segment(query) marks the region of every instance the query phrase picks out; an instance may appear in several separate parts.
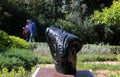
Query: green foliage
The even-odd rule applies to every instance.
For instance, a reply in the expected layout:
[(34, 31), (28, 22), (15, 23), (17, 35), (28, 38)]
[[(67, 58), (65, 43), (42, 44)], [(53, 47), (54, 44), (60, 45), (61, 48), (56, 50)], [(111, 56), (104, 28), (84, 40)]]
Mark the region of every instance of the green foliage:
[(112, 71), (109, 75), (109, 77), (120, 77), (120, 73), (118, 72), (115, 73), (117, 74), (113, 74)]
[(77, 57), (77, 61), (80, 62), (88, 62), (101, 61), (117, 61), (117, 59), (116, 55), (112, 54), (95, 54), (89, 53), (91, 54), (78, 54)]
[(9, 36), (9, 38), (10, 38), (12, 43), (11, 48), (27, 48), (25, 49), (29, 48), (29, 46), (28, 42), (23, 39), (22, 39), (18, 37), (13, 36)]
[(35, 55), (39, 57), (39, 61), (38, 59), (39, 64), (52, 64), (53, 62), (53, 61), (50, 51), (49, 47), (47, 43), (33, 43), (29, 45), (31, 46), (30, 47), (33, 51)]
[(42, 23), (40, 24), (46, 24), (51, 23), (53, 16), (53, 11), (54, 7), (53, 9), (54, 4), (53, 6), (53, 0), (48, 0), (50, 1), (46, 0), (31, 0), (33, 1), (29, 0), (19, 0), (21, 1), (15, 0), (7, 0), (9, 1), (6, 0), (6, 5), (2, 5), (4, 6), (8, 5), (12, 7), (7, 10), (11, 11), (16, 17), (19, 12), (20, 16), (25, 16), (23, 17), (24, 19), (31, 18), (32, 18), (36, 20), (37, 22), (38, 20), (38, 24)]
[(98, 41), (99, 39), (97, 33), (96, 31), (95, 33), (94, 27), (95, 29), (95, 25), (92, 19), (90, 19), (94, 16), (91, 15), (89, 18), (89, 16), (84, 18), (84, 21), (81, 21), (80, 19), (78, 26), (77, 25), (75, 33), (78, 33), (78, 35), (82, 40), (84, 43), (94, 43)]
[(34, 70), (35, 72), (35, 67), (32, 67), (32, 70), (30, 71), (25, 70), (22, 66), (17, 68), (19, 69), (17, 71), (14, 69), (13, 69), (10, 71), (5, 67), (1, 69), (0, 73), (0, 77), (32, 77), (33, 71)]
[(120, 0), (116, 0), (118, 1), (113, 1), (113, 4), (109, 7), (111, 8), (104, 8), (102, 11), (104, 12), (95, 11), (94, 14), (94, 19), (98, 25), (99, 23), (104, 24), (115, 24), (120, 25), (119, 20), (120, 22)]
[[(54, 18), (53, 14), (54, 16), (53, 9), (54, 11), (53, 5), (54, 7), (53, 2), (53, 0), (18, 0), (20, 1), (16, 0), (0, 0), (0, 7), (2, 7), (2, 12), (0, 12), (0, 20), (1, 24), (0, 25), (0, 29), (4, 30), (5, 31), (11, 35), (20, 36), (18, 37), (23, 37), (22, 33), (22, 29), (21, 29), (26, 23), (26, 19), (33, 19), (37, 25), (37, 34), (41, 36), (37, 36), (37, 41), (44, 41), (45, 39), (45, 37), (42, 37), (45, 35), (44, 31), (46, 28), (48, 26), (53, 23), (54, 19)], [(5, 15), (4, 16), (4, 12), (10, 14), (10, 16), (9, 17)]]
[(119, 41), (120, 35), (119, 36), (120, 32), (120, 28), (119, 30), (120, 26), (120, 22), (119, 24), (120, 18), (120, 0), (116, 0), (112, 2), (114, 3), (108, 8), (103, 8), (102, 12), (96, 11), (95, 10), (94, 15), (93, 19), (94, 19), (96, 24), (101, 24), (105, 25), (104, 30), (104, 34), (103, 32), (104, 36), (104, 42), (108, 42), (113, 45), (119, 45), (120, 43), (120, 39)]
[(117, 55), (117, 60), (120, 61), (120, 54)]
[[(80, 62), (87, 62), (102, 61), (117, 61), (118, 60), (116, 54), (117, 51), (117, 54), (119, 54), (118, 51), (119, 53), (119, 48), (120, 46), (110, 46), (108, 43), (107, 45), (101, 44), (97, 45), (91, 44), (87, 44), (86, 46), (85, 44), (80, 52), (78, 52), (77, 57), (77, 61)], [(34, 48), (34, 53), (39, 57), (39, 61), (40, 65), (42, 63), (53, 63), (53, 60), (51, 55), (50, 50), (47, 44), (45, 43), (37, 43), (37, 46), (35, 50)]]
[(61, 19), (57, 20), (55, 24), (53, 25), (56, 27), (60, 28), (69, 32), (73, 32), (72, 33), (74, 32), (74, 28), (77, 27), (76, 25), (71, 23), (71, 22), (63, 20), (59, 20)]
[(80, 21), (76, 24), (77, 23), (72, 23), (68, 21), (62, 20), (57, 20), (55, 24), (54, 23), (55, 27), (56, 27), (60, 28), (74, 34), (80, 37), (84, 43), (95, 43), (99, 38), (98, 39), (95, 31), (94, 30), (94, 26), (95, 28), (93, 21), (91, 19), (92, 15), (91, 17), (87, 17), (86, 16), (85, 21), (78, 20)]
[(81, 51), (78, 53), (82, 54), (80, 53), (85, 53), (89, 54), (93, 53), (97, 54), (95, 53), (100, 54), (119, 54), (120, 52), (120, 46), (116, 46), (107, 44), (103, 44), (101, 43), (97, 45), (95, 44), (87, 44), (83, 45), (83, 47)]
[(0, 50), (5, 50), (3, 49), (7, 47), (11, 48), (9, 47), (14, 48), (29, 48), (29, 46), (28, 42), (25, 41), (25, 40), (18, 37), (13, 36), (9, 36), (6, 32), (0, 30)]
[(120, 46), (110, 46), (111, 52), (113, 54), (120, 54)]
[(120, 32), (120, 25), (116, 25), (118, 24), (114, 25), (105, 25), (105, 32), (104, 30), (105, 34), (104, 32), (105, 42), (108, 42), (113, 45), (120, 45), (120, 39), (119, 41), (120, 35), (119, 36)]
[[(92, 11), (96, 9), (100, 9), (103, 7), (108, 6), (111, 4), (111, 0), (102, 0), (98, 1), (90, 0), (92, 1), (82, 0), (60, 0), (62, 1), (54, 0), (18, 0), (0, 0), (0, 20), (0, 28), (5, 31), (11, 35), (16, 35), (22, 37), (22, 31), (21, 27), (25, 25), (25, 20), (27, 19), (31, 19), (31, 18), (36, 21), (38, 28), (38, 35), (40, 35), (41, 36), (37, 36), (37, 41), (45, 41), (45, 37), (42, 37), (45, 35), (45, 31), (46, 27), (53, 24), (59, 18), (66, 20), (72, 25), (78, 25), (76, 26), (70, 27), (64, 26), (68, 31), (80, 36), (83, 40), (86, 43), (95, 43), (96, 39), (99, 39), (94, 37), (97, 37), (93, 31), (93, 23), (91, 23), (91, 18), (87, 18), (91, 16), (90, 14), (94, 12)], [(63, 23), (66, 24), (66, 22)], [(72, 27), (74, 29), (71, 29)], [(86, 39), (89, 38), (91, 39)], [(69, 27), (70, 29), (68, 29)]]
[(10, 47), (11, 43), (11, 39), (9, 37), (7, 33), (1, 30), (0, 31), (0, 49), (4, 47)]
[(30, 70), (31, 68), (31, 67), (35, 66), (38, 62), (38, 57), (37, 57), (32, 53), (33, 52), (25, 49), (19, 49), (13, 48), (15, 49), (12, 48), (10, 49), (6, 49), (6, 51), (1, 53), (0, 54), (0, 68), (6, 67), (10, 70), (13, 68), (17, 70), (18, 68), (18, 66), (23, 66), (25, 69)]
[(39, 55), (39, 62), (38, 60), (39, 64), (53, 64), (54, 63), (53, 59), (51, 55), (47, 56)]
[(77, 65), (78, 70), (79, 69), (83, 68), (81, 69), (86, 69), (99, 70), (120, 70), (120, 66), (119, 68), (120, 65), (114, 65), (106, 64), (102, 64), (96, 63), (98, 64), (94, 63), (84, 63), (78, 62)]

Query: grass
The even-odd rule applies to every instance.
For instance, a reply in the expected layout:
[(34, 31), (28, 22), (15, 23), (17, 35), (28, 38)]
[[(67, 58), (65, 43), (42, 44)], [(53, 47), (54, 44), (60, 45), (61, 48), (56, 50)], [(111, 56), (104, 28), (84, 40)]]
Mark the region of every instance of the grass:
[[(111, 53), (111, 48), (110, 50), (111, 46), (109, 45), (103, 45), (101, 44), (97, 45), (93, 45), (87, 44), (86, 46), (85, 44), (80, 52), (78, 52), (77, 57), (77, 69), (92, 69), (93, 71), (100, 70), (110, 70), (115, 71), (120, 70), (120, 64), (118, 65), (117, 65), (103, 64), (105, 63), (101, 64), (92, 63), (90, 62), (102, 61), (100, 62), (105, 61), (115, 61), (120, 60), (120, 56), (119, 58), (120, 55), (116, 55)], [(29, 45), (31, 46), (31, 50), (33, 50), (33, 53), (37, 56), (39, 57), (39, 62), (37, 63), (42, 64), (53, 64), (54, 62), (54, 61), (51, 55), (49, 47), (47, 44), (48, 43), (37, 43)], [(114, 46), (112, 50), (113, 51), (114, 51), (114, 47), (117, 51), (117, 53), (120, 47), (118, 45), (117, 48), (118, 48), (117, 50), (115, 46)], [(110, 77), (116, 77), (111, 74), (109, 76)], [(119, 77), (119, 73), (118, 76)]]
[[(120, 70), (120, 65), (116, 65), (100, 64), (95, 64), (85, 63), (87, 62), (91, 62), (102, 61), (100, 62), (105, 61), (117, 61), (117, 58), (115, 54), (111, 54), (110, 47), (110, 45), (103, 45), (101, 44), (97, 45), (93, 45), (87, 44), (86, 46), (85, 44), (80, 52), (78, 52), (77, 57), (77, 68), (80, 69), (87, 69), (100, 70), (98, 69), (102, 70), (100, 69), (116, 70)], [(40, 59), (39, 62), (41, 64), (49, 64), (54, 63), (53, 59), (50, 52), (49, 46), (45, 43), (39, 43), (37, 47), (34, 51), (34, 55), (35, 53), (39, 58)]]
[(104, 64), (105, 63), (101, 64), (91, 63), (90, 62), (88, 63), (78, 62), (77, 65), (77, 69), (91, 69), (95, 71), (96, 70), (111, 70), (115, 71), (116, 70), (120, 70), (120, 65), (116, 64), (117, 65)]

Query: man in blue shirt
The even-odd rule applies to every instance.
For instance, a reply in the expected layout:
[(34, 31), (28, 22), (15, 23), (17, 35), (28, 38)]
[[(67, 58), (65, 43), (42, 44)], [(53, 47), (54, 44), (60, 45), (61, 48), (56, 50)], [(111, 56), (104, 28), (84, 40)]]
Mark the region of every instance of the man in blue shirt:
[(30, 25), (29, 26), (30, 30), (30, 34), (29, 43), (34, 42), (35, 42), (35, 35), (37, 34), (36, 25), (31, 19), (30, 21)]

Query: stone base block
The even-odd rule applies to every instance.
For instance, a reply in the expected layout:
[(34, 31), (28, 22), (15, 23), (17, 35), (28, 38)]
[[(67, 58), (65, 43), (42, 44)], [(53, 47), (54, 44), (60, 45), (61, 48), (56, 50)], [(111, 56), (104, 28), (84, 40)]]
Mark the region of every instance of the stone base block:
[[(59, 73), (53, 68), (39, 68), (41, 69), (37, 69), (35, 73), (34, 73), (32, 77), (75, 77), (75, 76), (71, 75), (67, 75)], [(88, 70), (78, 70), (76, 74), (76, 76), (77, 77), (95, 77), (92, 72), (91, 72)]]

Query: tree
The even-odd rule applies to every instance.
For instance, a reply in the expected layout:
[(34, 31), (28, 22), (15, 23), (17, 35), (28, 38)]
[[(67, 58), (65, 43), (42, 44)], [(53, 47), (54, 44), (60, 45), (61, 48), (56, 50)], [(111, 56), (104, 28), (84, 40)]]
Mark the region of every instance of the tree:
[(94, 14), (93, 20), (94, 19), (96, 24), (101, 25), (99, 24), (105, 25), (104, 30), (105, 33), (103, 34), (105, 34), (104, 37), (105, 40), (103, 41), (108, 42), (111, 44), (118, 45), (120, 45), (120, 39), (119, 41), (120, 35), (120, 0), (116, 0), (118, 1), (113, 1), (113, 4), (109, 7), (111, 8), (103, 8), (102, 11), (103, 12), (95, 11)]
[(116, 1), (113, 1), (113, 4), (109, 7), (111, 8), (105, 8), (101, 11), (103, 12), (95, 11), (94, 14), (94, 18), (93, 18), (97, 24), (109, 24), (116, 25), (120, 25), (120, 0)]

